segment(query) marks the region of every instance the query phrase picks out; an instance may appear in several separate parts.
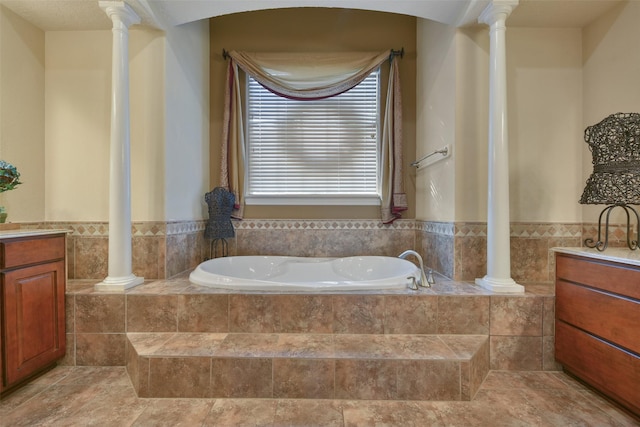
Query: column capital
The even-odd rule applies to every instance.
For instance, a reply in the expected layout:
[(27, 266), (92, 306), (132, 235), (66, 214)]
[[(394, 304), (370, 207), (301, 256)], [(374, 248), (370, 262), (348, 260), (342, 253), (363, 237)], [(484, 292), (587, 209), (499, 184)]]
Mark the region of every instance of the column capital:
[(500, 21), (505, 21), (507, 18), (519, 3), (519, 0), (492, 0), (481, 13), (478, 18), (478, 22), (486, 24), (490, 26)]
[(127, 28), (132, 25), (140, 23), (141, 19), (129, 5), (123, 1), (102, 0), (98, 2), (100, 6), (113, 22), (115, 28), (118, 24), (122, 24)]

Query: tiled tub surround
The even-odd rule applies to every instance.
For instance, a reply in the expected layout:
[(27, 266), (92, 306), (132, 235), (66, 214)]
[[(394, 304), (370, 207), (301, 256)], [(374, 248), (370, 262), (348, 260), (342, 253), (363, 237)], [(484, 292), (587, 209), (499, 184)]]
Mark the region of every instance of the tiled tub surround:
[[(486, 273), (486, 223), (448, 222), (438, 222), (416, 221), (416, 250), (422, 254), (425, 264), (453, 280), (470, 281), (483, 277)], [(582, 224), (568, 223), (512, 223), (510, 228), (511, 276), (518, 282), (553, 282), (555, 275), (555, 258), (550, 249), (554, 247), (581, 247), (586, 237), (596, 238), (597, 234), (597, 224), (587, 223)], [(626, 225), (610, 225), (609, 246), (614, 247), (626, 246)]]
[[(375, 220), (246, 220), (234, 222), (237, 237), (230, 242), (230, 253), (240, 255), (277, 255), (322, 256), (377, 255), (396, 256), (408, 248), (420, 252), (427, 266), (454, 280), (471, 281), (486, 274), (486, 223), (452, 222), (438, 222), (415, 220), (399, 220), (389, 225), (384, 225)], [(553, 255), (550, 251), (551, 247), (570, 246), (582, 246), (583, 236), (596, 236), (598, 225), (569, 223), (511, 223), (511, 235), (512, 277), (519, 282), (552, 282), (555, 268)], [(611, 246), (623, 246), (626, 229), (622, 226), (611, 226)]]
[[(456, 222), (439, 222), (415, 220), (399, 220), (387, 226), (374, 220), (247, 220), (235, 223), (237, 236), (231, 243), (231, 254), (254, 255), (342, 256), (355, 255), (380, 255), (395, 256), (407, 249), (413, 249), (419, 252), (427, 265), (447, 277), (462, 281), (472, 281), (486, 274), (486, 223)], [(553, 282), (555, 272), (554, 257), (550, 249), (554, 247), (574, 247), (582, 245), (584, 237), (596, 237), (598, 224), (584, 223), (511, 223), (511, 260), (512, 277), (519, 282)], [(625, 246), (626, 226), (612, 225), (610, 229), (610, 246)]]
[[(250, 220), (234, 221), (236, 237), (228, 240), (230, 255), (283, 255), (336, 257), (356, 255), (378, 255), (395, 256), (408, 249), (414, 249), (421, 254), (427, 266), (452, 279), (464, 281), (472, 281), (486, 274), (486, 223), (435, 222), (416, 220), (399, 220), (387, 226), (376, 220)], [(208, 257), (210, 253), (209, 241), (204, 238), (205, 221), (181, 221), (177, 222), (135, 222), (132, 227), (133, 273), (146, 279), (163, 279), (172, 277), (191, 269)], [(512, 277), (519, 282), (553, 282), (554, 258), (549, 248), (567, 246), (574, 247), (582, 245), (583, 237), (596, 237), (598, 224), (526, 223), (512, 223), (511, 230)], [(107, 275), (108, 223), (100, 222), (91, 223), (49, 222), (45, 223), (21, 223), (22, 228), (62, 228), (71, 230), (68, 240), (68, 279), (104, 279)], [(612, 225), (610, 233), (610, 246), (621, 246), (625, 245), (626, 227)]]
[[(208, 248), (204, 238), (205, 221), (180, 221), (178, 222), (133, 222), (132, 227), (132, 267), (134, 275), (148, 279), (162, 279), (175, 276), (198, 265), (208, 253)], [(45, 223), (22, 223), (20, 228), (53, 228), (70, 230), (67, 241), (68, 279), (104, 279), (108, 274), (108, 239), (109, 227), (107, 222), (47, 222)]]
[(396, 256), (406, 250), (415, 248), (415, 220), (397, 220), (393, 224), (385, 225), (376, 220), (244, 220), (235, 222), (236, 236), (231, 252), (240, 255), (282, 255), (328, 257), (337, 257), (359, 255), (371, 255)]
[[(472, 284), (452, 281), (437, 275), (437, 283), (431, 289), (358, 293), (307, 294), (231, 293), (193, 285), (184, 277), (145, 283), (122, 294), (95, 293), (92, 281), (70, 281), (67, 302), (68, 353), (64, 364), (81, 366), (127, 366), (140, 396), (171, 397), (299, 397), (369, 399), (398, 399), (467, 400), (472, 398), (488, 370), (550, 371), (559, 369), (553, 358), (554, 302), (552, 285), (527, 285), (527, 293), (520, 295), (493, 295)], [(397, 375), (404, 371), (428, 373), (422, 377)], [(176, 385), (170, 389), (165, 386), (168, 382)], [(313, 372), (312, 380), (305, 372)]]

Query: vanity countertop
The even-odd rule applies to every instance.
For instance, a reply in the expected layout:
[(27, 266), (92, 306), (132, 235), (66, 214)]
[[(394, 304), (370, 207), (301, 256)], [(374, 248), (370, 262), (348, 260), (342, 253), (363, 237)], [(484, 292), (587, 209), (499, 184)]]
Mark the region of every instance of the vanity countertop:
[(8, 239), (12, 238), (29, 237), (42, 236), (55, 234), (68, 233), (70, 232), (70, 230), (64, 229), (13, 229), (9, 230), (0, 230), (0, 240)]
[(561, 253), (580, 256), (632, 265), (636, 266), (640, 266), (640, 249), (635, 250), (631, 250), (625, 247), (610, 247), (601, 252), (594, 248), (576, 247), (555, 247), (551, 249), (556, 252)]

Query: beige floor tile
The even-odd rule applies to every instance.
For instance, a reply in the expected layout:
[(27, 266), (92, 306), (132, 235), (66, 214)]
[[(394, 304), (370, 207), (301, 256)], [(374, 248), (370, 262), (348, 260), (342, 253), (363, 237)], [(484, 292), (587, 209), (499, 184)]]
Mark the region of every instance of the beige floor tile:
[(491, 426), (571, 426), (624, 427), (639, 426), (640, 422), (562, 372), (521, 372), (491, 371), (472, 402), (434, 401), (334, 400), (330, 397), (318, 399), (279, 399), (262, 398), (240, 399), (211, 399), (137, 398), (123, 367), (64, 367), (55, 368), (36, 383), (31, 383), (0, 400), (0, 426), (15, 426), (182, 426), (390, 426), (415, 427), (456, 426), (480, 427)]
[(255, 426), (270, 426), (274, 425), (277, 404), (277, 400), (256, 400), (250, 399), (246, 400), (238, 399), (220, 399), (215, 402), (209, 414), (204, 421), (203, 427), (231, 427), (244, 426), (248, 427)]
[(203, 424), (205, 419), (208, 415), (215, 401), (212, 399), (148, 399), (148, 404), (143, 411), (131, 425), (137, 427), (186, 427), (199, 426)]

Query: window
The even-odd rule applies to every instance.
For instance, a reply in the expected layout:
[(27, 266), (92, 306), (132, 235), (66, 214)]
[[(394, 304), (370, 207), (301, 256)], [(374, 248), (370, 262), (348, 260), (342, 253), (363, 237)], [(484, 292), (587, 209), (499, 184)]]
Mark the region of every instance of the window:
[(364, 204), (379, 204), (378, 154), (379, 148), (379, 71), (375, 71), (356, 87), (340, 95), (326, 99), (309, 101), (290, 100), (273, 94), (251, 78), (248, 79), (247, 162), (247, 176), (246, 203), (251, 204), (337, 204), (347, 205)]

